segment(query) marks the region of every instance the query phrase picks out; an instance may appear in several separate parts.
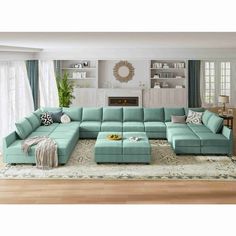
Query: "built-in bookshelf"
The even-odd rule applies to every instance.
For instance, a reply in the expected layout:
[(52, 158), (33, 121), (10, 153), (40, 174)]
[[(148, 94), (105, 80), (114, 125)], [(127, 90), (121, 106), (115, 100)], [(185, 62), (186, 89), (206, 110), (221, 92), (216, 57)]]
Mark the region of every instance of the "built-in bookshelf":
[[(188, 82), (187, 65), (187, 61), (183, 60), (152, 60), (134, 61), (130, 60), (135, 70), (135, 74), (133, 79), (127, 83), (122, 83), (115, 79), (113, 73), (113, 68), (117, 61), (118, 60), (81, 60), (60, 60), (60, 68), (62, 73), (67, 72), (70, 80), (74, 85), (74, 94), (75, 98), (72, 105), (75, 106), (107, 106), (107, 94), (111, 94), (127, 95), (127, 91), (142, 93), (142, 105), (149, 107), (172, 106), (170, 107), (181, 106), (187, 106), (187, 88)], [(141, 82), (144, 86), (140, 86)]]
[(168, 60), (151, 60), (150, 63), (150, 88), (186, 88), (187, 82), (186, 84), (187, 78), (186, 61)]
[(61, 63), (61, 69), (62, 73), (67, 72), (69, 75), (69, 79), (74, 83), (76, 88), (97, 88), (98, 86), (98, 61), (96, 60), (62, 60)]

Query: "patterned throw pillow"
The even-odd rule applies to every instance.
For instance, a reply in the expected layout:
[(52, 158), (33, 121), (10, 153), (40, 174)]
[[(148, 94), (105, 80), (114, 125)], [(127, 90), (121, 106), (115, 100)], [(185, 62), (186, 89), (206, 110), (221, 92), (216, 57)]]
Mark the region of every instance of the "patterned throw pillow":
[(189, 109), (188, 115), (186, 121), (186, 123), (198, 124), (202, 124), (202, 118), (203, 112), (197, 112), (190, 110)]
[(41, 122), (44, 126), (48, 126), (52, 124), (53, 122), (53, 120), (49, 113), (46, 112), (44, 113), (40, 116)]

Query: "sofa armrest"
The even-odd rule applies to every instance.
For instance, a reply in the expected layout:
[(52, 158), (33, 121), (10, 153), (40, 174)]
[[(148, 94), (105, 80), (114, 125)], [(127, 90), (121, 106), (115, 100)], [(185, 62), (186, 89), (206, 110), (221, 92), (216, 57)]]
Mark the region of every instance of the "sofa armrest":
[(233, 152), (233, 133), (231, 128), (230, 130), (227, 126), (223, 126), (222, 133), (229, 141), (229, 151), (228, 155), (229, 155), (231, 156)]
[(8, 148), (13, 142), (17, 140), (17, 136), (16, 132), (13, 132), (11, 133), (3, 139), (3, 146), (4, 148)]
[(228, 126), (223, 126), (222, 133), (227, 139), (231, 139), (233, 135), (232, 134), (232, 130), (227, 127)]

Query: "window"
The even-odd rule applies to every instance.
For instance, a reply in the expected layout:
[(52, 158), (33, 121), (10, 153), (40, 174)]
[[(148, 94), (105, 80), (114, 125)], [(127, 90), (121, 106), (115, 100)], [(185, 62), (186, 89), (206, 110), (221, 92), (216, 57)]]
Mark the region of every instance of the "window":
[(231, 94), (231, 62), (227, 61), (217, 62), (219, 61), (205, 61), (201, 64), (203, 65), (202, 71), (203, 69), (203, 86), (201, 86), (203, 91), (202, 92), (202, 100), (204, 104), (209, 106), (218, 105), (218, 96), (221, 95), (226, 95), (230, 96)]
[(225, 95), (231, 96), (230, 95), (230, 83), (231, 73), (231, 69), (230, 62), (221, 62), (221, 71), (220, 88), (220, 94)]
[(215, 66), (214, 62), (205, 62), (205, 102), (209, 104), (210, 104), (214, 103), (215, 97)]

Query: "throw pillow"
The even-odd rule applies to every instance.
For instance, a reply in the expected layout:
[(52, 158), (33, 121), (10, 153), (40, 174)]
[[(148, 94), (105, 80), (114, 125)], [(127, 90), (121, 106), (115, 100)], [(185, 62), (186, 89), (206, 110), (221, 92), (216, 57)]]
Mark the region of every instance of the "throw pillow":
[(203, 112), (198, 112), (190, 110), (189, 109), (188, 115), (186, 121), (186, 123), (198, 124), (202, 124), (202, 118)]
[(172, 114), (171, 119), (172, 123), (180, 123), (185, 124), (186, 122), (185, 118), (186, 120), (186, 116), (173, 116)]
[(65, 114), (61, 116), (61, 123), (70, 123), (71, 121), (70, 117), (67, 115)]
[(53, 122), (60, 123), (61, 123), (61, 118), (63, 114), (63, 112), (61, 111), (57, 112), (49, 112), (49, 114), (52, 118)]
[(42, 114), (40, 118), (42, 123), (44, 126), (48, 126), (52, 124), (53, 122), (52, 118), (49, 113), (46, 112)]

